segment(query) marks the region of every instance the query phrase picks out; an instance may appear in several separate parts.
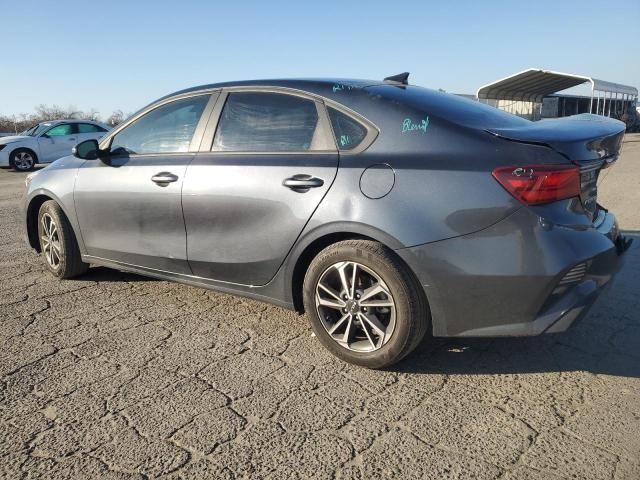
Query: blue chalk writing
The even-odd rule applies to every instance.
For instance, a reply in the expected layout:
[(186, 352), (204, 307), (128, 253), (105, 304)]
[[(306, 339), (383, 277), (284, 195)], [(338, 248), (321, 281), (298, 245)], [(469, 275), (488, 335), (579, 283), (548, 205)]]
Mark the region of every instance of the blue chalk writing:
[(355, 86), (343, 83), (337, 83), (333, 85), (332, 89), (334, 93), (341, 91), (348, 90), (352, 90), (356, 88)]
[(411, 118), (405, 118), (402, 123), (402, 133), (417, 131), (421, 131), (423, 134), (426, 133), (427, 128), (429, 124), (429, 118), (428, 116), (418, 122), (414, 122)]

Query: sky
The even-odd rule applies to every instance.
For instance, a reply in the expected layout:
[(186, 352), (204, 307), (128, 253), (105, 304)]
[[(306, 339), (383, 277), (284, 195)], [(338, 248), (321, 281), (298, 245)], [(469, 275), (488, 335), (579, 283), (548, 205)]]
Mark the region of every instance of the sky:
[(478, 87), (527, 68), (536, 67), (580, 74), (640, 87), (640, 0), (592, 0), (469, 1), (352, 1), (212, 1), (142, 1), (0, 0), (1, 35), (0, 88), (0, 115), (31, 113), (38, 104), (71, 105), (81, 110), (96, 109), (104, 119), (117, 109), (129, 113), (168, 93), (191, 86), (232, 80), (293, 77), (330, 77), (380, 79), (404, 71), (411, 72), (410, 83), (457, 93), (475, 93)]

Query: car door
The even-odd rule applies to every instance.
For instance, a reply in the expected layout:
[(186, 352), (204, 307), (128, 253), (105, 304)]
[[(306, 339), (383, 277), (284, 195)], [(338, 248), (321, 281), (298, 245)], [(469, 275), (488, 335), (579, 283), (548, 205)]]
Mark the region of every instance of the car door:
[(88, 255), (111, 261), (175, 273), (190, 274), (186, 258), (186, 239), (181, 200), (181, 192), (186, 169), (200, 141), (204, 127), (200, 119), (209, 117), (210, 109), (206, 110), (212, 95), (207, 93), (166, 101), (144, 112), (106, 139), (100, 147), (109, 149), (110, 154), (102, 160), (86, 161), (79, 169), (75, 185), (74, 200), (83, 241)]
[(64, 156), (70, 155), (72, 149), (77, 143), (77, 135), (74, 124), (70, 123), (60, 123), (52, 127), (43, 133), (38, 139), (40, 154), (39, 162), (44, 163), (50, 163)]
[(264, 285), (273, 277), (309, 219), (331, 186), (338, 168), (338, 156), (323, 103), (301, 95), (279, 91), (230, 89), (223, 92), (217, 103), (200, 152), (188, 168), (183, 188), (183, 207), (187, 237), (188, 260), (194, 275), (220, 281), (248, 285)]

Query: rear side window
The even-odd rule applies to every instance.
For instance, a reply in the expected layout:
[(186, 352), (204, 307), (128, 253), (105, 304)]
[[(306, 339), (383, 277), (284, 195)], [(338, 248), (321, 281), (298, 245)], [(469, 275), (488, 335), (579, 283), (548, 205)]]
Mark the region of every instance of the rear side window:
[(367, 134), (367, 129), (357, 121), (351, 117), (333, 108), (328, 107), (328, 111), (334, 134), (337, 146), (341, 150), (350, 150), (355, 148), (363, 141)]
[(78, 133), (82, 134), (85, 133), (90, 133), (103, 132), (107, 131), (103, 128), (93, 124), (92, 124), (81, 123), (77, 124)]
[(318, 142), (318, 115), (315, 102), (297, 96), (277, 93), (267, 93), (240, 92), (229, 94), (220, 117), (213, 144), (214, 149), (228, 151), (248, 151), (271, 152), (316, 150)]
[(126, 127), (114, 136), (111, 145), (111, 152), (115, 155), (138, 154), (179, 153), (189, 151), (191, 140), (203, 111), (209, 99), (209, 95), (203, 95), (175, 101), (156, 108), (138, 119)]

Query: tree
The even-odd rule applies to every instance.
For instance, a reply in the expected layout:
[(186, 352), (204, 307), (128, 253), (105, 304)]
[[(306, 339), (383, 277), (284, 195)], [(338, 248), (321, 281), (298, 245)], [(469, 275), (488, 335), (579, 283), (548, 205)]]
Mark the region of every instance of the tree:
[(124, 121), (125, 117), (124, 113), (120, 110), (119, 109), (115, 111), (107, 118), (106, 122), (109, 126), (114, 127), (118, 125)]
[(100, 121), (100, 118), (99, 113), (96, 109), (92, 108), (89, 112), (80, 112), (79, 118), (86, 120), (96, 121)]
[(82, 112), (78, 111), (72, 106), (67, 107), (67, 109), (64, 109), (55, 104), (51, 106), (44, 104), (40, 104), (35, 108), (36, 112), (36, 117), (44, 121), (49, 121), (65, 119), (78, 117)]
[[(36, 106), (34, 115), (25, 113), (9, 115), (0, 115), (0, 133), (9, 133), (16, 134), (25, 130), (40, 122), (47, 121), (52, 121), (64, 119), (82, 119), (100, 122), (101, 118), (98, 111), (94, 108), (84, 112), (71, 105), (66, 108), (55, 105), (40, 104)], [(128, 115), (125, 115), (122, 110), (116, 110), (107, 118), (106, 123), (113, 128), (123, 122)]]

